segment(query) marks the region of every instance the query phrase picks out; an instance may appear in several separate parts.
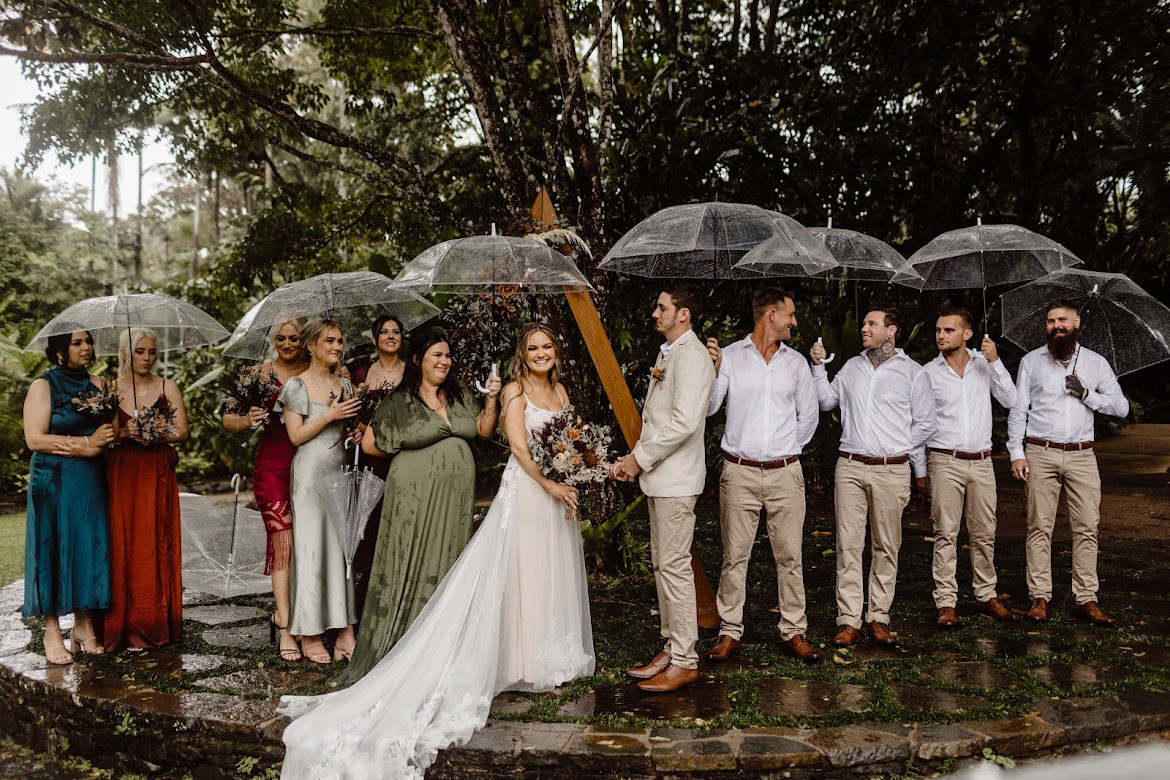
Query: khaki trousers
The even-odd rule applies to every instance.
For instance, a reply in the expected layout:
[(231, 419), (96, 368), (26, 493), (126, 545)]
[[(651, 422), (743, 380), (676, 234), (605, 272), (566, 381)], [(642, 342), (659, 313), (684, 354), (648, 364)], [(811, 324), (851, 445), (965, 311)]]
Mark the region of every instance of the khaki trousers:
[(803, 528), (806, 508), (803, 471), (799, 462), (777, 469), (762, 469), (725, 462), (720, 479), (720, 512), (723, 558), (717, 601), (721, 622), (720, 633), (741, 640), (744, 631), (743, 616), (746, 598), (746, 579), (748, 564), (758, 528), (761, 508), (765, 510), (767, 527), (776, 569), (781, 620), (779, 625), (784, 641), (807, 633), (802, 563)]
[(1100, 517), (1101, 484), (1095, 455), (1092, 450), (1066, 451), (1028, 444), (1024, 453), (1030, 467), (1027, 482), (1027, 584), (1031, 598), (1051, 599), (1053, 589), (1051, 571), (1051, 544), (1061, 486), (1065, 487), (1072, 537), (1072, 588), (1077, 604), (1095, 601), (1099, 585), (1097, 574), (1098, 532)]
[(699, 665), (696, 649), (698, 633), (695, 585), (690, 553), (695, 525), (694, 509), (698, 496), (682, 497), (648, 497), (652, 565), (655, 578), (660, 614), (661, 635), (665, 641), (664, 650), (671, 656), (671, 663), (682, 668), (695, 669)]
[(906, 463), (894, 465), (869, 465), (839, 457), (835, 473), (835, 499), (837, 536), (836, 561), (836, 594), (839, 626), (849, 625), (860, 630), (862, 622), (863, 588), (862, 579), (862, 560), (867, 521), (871, 535), (871, 567), (869, 581), (869, 609), (865, 616), (865, 622), (888, 623), (897, 577), (898, 557), (902, 536), (901, 517), (910, 497), (910, 465)]
[(928, 462), (928, 471), (931, 483), (931, 505), (934, 534), (933, 575), (935, 586), (933, 596), (936, 608), (955, 607), (957, 602), (957, 540), (965, 509), (969, 537), (972, 568), (972, 585), (976, 599), (982, 603), (997, 596), (997, 578), (994, 566), (994, 553), (996, 530), (996, 484), (991, 459), (963, 460), (944, 453), (930, 452)]

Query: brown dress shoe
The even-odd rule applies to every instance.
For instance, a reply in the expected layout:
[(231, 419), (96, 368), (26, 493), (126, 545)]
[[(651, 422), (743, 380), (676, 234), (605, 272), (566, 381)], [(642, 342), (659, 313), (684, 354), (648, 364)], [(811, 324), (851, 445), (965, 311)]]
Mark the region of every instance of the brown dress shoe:
[(861, 636), (861, 631), (848, 625), (843, 625), (832, 640), (832, 644), (841, 647), (849, 647), (859, 643)]
[(800, 660), (807, 662), (813, 662), (819, 660), (819, 655), (815, 649), (807, 642), (804, 636), (798, 634), (789, 639), (786, 644), (792, 654)]
[(1027, 613), (1027, 617), (1032, 620), (1038, 622), (1048, 622), (1048, 603), (1046, 599), (1041, 598), (1037, 598), (1033, 600), (1031, 607)]
[(1094, 601), (1090, 601), (1083, 604), (1078, 604), (1074, 609), (1074, 614), (1078, 617), (1099, 626), (1111, 626), (1115, 625), (1115, 621), (1100, 609), (1099, 605)]
[(888, 646), (895, 645), (897, 641), (893, 634), (888, 630), (888, 625), (875, 621), (870, 621), (869, 626), (870, 634), (871, 638), (875, 643)]
[(992, 618), (997, 621), (1006, 622), (1018, 620), (1019, 616), (1011, 610), (1004, 606), (997, 598), (994, 597), (984, 601), (976, 603), (976, 609), (979, 613)]
[(958, 619), (954, 607), (940, 607), (937, 611), (937, 626), (944, 628), (952, 628), (958, 625)]
[(641, 679), (650, 679), (656, 676), (665, 670), (670, 663), (670, 656), (667, 652), (662, 651), (646, 666), (627, 670), (627, 674), (633, 677)]
[(716, 661), (724, 661), (728, 660), (738, 652), (741, 645), (741, 641), (726, 635), (720, 635), (717, 642), (710, 650), (707, 657), (711, 660)]
[(670, 663), (666, 669), (651, 679), (637, 684), (640, 689), (650, 692), (672, 692), (693, 684), (699, 681), (700, 677), (698, 669), (686, 669)]

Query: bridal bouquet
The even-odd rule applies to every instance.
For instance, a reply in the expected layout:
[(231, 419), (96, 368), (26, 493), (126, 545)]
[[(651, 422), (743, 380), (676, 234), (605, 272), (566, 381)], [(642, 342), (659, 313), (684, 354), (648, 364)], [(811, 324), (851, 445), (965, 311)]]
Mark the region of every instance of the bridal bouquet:
[(228, 402), (225, 411), (232, 414), (246, 415), (249, 409), (253, 407), (268, 409), (280, 390), (278, 377), (274, 371), (264, 371), (255, 366), (242, 366), (232, 381), (225, 384), (224, 389), (228, 397)]
[(160, 396), (154, 404), (138, 409), (137, 416), (139, 435), (146, 444), (156, 444), (162, 437), (174, 434), (176, 431), (174, 423), (176, 411), (165, 396)]
[(116, 381), (111, 381), (103, 378), (100, 386), (82, 391), (78, 396), (71, 399), (71, 403), (79, 413), (100, 424), (104, 424), (112, 421), (116, 415), (119, 404)]
[(528, 436), (528, 446), (531, 454), (539, 469), (548, 477), (572, 486), (605, 482), (608, 473), (612, 435), (608, 426), (585, 423), (576, 413), (572, 406), (568, 406)]

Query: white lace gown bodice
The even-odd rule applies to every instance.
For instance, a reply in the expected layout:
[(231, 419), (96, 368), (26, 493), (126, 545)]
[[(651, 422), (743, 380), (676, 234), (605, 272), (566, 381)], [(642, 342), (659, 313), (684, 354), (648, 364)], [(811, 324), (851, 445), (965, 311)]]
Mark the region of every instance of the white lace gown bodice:
[[(478, 531), (409, 630), (374, 669), (349, 689), (314, 697), (283, 697), (281, 711), (295, 719), (284, 734), (286, 753), (281, 778), (367, 780), (374, 778), (421, 778), (441, 748), (465, 742), (486, 722), (493, 697), (503, 690), (546, 691), (575, 678), (593, 674), (595, 664), (581, 538), (577, 524), (566, 517), (565, 508), (510, 458), (503, 472), (500, 489)], [(525, 428), (531, 434), (556, 413), (527, 403), (525, 409)]]

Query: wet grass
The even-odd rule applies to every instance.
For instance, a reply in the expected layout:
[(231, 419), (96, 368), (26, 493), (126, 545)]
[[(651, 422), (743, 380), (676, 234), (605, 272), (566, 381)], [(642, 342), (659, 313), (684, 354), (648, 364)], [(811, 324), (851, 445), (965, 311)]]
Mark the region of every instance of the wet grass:
[(23, 576), (24, 558), (25, 512), (8, 514), (0, 514), (0, 586), (5, 585), (18, 579)]

